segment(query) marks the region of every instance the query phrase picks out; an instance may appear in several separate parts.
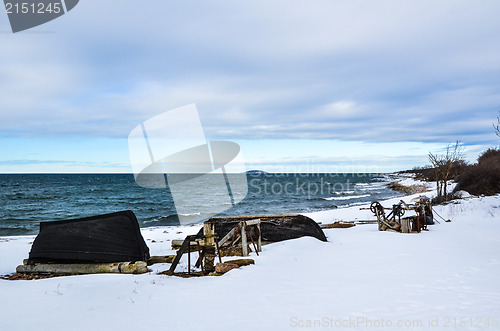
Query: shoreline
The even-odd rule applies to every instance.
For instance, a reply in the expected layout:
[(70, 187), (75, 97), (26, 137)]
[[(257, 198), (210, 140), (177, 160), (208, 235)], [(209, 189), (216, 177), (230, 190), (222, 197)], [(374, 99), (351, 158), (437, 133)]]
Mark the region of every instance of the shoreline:
[[(381, 173), (380, 175), (388, 177), (388, 183), (384, 184), (390, 189), (403, 195), (399, 197), (386, 199), (378, 201), (382, 203), (392, 203), (397, 199), (401, 199), (407, 196), (412, 196), (416, 194), (432, 191), (431, 183), (419, 181), (412, 178), (412, 175), (404, 175), (392, 173)], [(358, 202), (350, 204), (344, 205), (335, 208), (319, 211), (312, 212), (294, 213), (295, 214), (300, 214), (311, 218), (321, 224), (325, 224), (322, 216), (320, 222), (315, 219), (316, 215), (333, 214), (345, 214), (347, 209), (351, 212), (354, 212), (358, 208), (365, 208), (370, 206), (371, 202)], [(189, 227), (202, 227), (203, 223), (202, 222), (188, 225), (172, 225), (146, 226), (139, 228), (142, 230), (152, 229), (173, 228), (180, 227), (178, 228)], [(402, 191), (389, 187), (393, 183), (403, 183), (397, 187), (404, 187), (408, 188), (417, 187), (420, 189), (427, 187), (427, 191), (421, 191), (414, 193), (409, 193), (403, 189)], [(0, 241), (17, 238), (21, 239), (25, 238), (33, 241), (37, 234), (27, 234), (25, 235), (10, 235), (0, 236)], [(372, 213), (370, 211), (369, 216), (367, 213), (363, 213), (366, 217), (375, 219)], [(349, 221), (344, 218), (337, 219), (336, 217), (331, 223), (335, 221)], [(356, 217), (351, 221), (355, 221), (360, 218)]]
[[(357, 205), (341, 207), (335, 209), (302, 214), (322, 224), (333, 223), (337, 221), (342, 222), (352, 222), (352, 221), (376, 219), (372, 212), (369, 209), (371, 202)], [(435, 196), (435, 192), (432, 187), (432, 183), (424, 182), (413, 179), (412, 176), (400, 176), (391, 173), (385, 175), (392, 177), (400, 177), (393, 182), (397, 182), (403, 187), (417, 187), (419, 188), (418, 192), (407, 194), (403, 194), (402, 196), (393, 198), (386, 199), (379, 201), (382, 205), (389, 205), (396, 204), (401, 200), (408, 202), (412, 199), (427, 193), (431, 198)], [(423, 191), (425, 187), (427, 190)]]

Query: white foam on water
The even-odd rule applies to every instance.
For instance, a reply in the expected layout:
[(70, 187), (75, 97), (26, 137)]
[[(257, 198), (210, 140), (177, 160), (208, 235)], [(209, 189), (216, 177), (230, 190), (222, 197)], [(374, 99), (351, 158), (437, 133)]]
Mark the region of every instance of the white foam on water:
[(339, 195), (352, 194), (356, 192), (354, 191), (343, 191), (341, 192), (334, 192), (335, 194)]
[(333, 197), (323, 198), (323, 199), (328, 201), (333, 200), (349, 200), (354, 199), (368, 197), (372, 195), (367, 194), (365, 195), (357, 195), (353, 196), (337, 197)]

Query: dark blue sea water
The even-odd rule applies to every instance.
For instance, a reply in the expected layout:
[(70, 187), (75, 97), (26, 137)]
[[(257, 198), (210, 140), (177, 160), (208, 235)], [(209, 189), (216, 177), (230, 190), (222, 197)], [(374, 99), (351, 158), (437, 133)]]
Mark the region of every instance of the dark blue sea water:
[[(169, 189), (150, 189), (137, 186), (132, 174), (0, 174), (0, 236), (34, 234), (38, 232), (40, 222), (78, 218), (130, 209), (136, 214), (141, 227), (178, 224), (178, 217)], [(400, 195), (385, 186), (391, 179), (388, 175), (370, 174), (247, 174), (248, 194), (239, 204), (225, 211), (219, 215), (252, 215), (298, 213), (305, 213), (332, 209), (343, 206), (370, 202)], [(212, 195), (217, 194), (210, 185), (204, 185), (191, 189), (192, 195), (188, 192), (187, 196), (200, 206), (210, 207)], [(200, 219), (199, 212), (195, 218)]]

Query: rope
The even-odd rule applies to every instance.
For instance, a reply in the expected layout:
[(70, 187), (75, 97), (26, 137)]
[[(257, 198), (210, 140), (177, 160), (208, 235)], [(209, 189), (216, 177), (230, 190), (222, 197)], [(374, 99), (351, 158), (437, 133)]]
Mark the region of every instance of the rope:
[[(447, 222), (447, 220), (443, 218), (440, 214), (437, 213), (433, 207), (431, 207), (433, 212), (434, 213), (444, 221)], [(439, 221), (438, 223), (440, 224)]]

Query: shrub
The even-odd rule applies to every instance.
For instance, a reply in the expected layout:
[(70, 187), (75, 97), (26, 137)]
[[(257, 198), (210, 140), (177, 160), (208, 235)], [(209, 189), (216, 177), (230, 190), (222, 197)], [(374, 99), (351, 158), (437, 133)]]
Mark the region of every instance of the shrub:
[(478, 163), (467, 167), (457, 179), (458, 183), (454, 191), (463, 190), (475, 195), (492, 195), (496, 193), (500, 193), (500, 149), (489, 149), (482, 153), (478, 159)]

